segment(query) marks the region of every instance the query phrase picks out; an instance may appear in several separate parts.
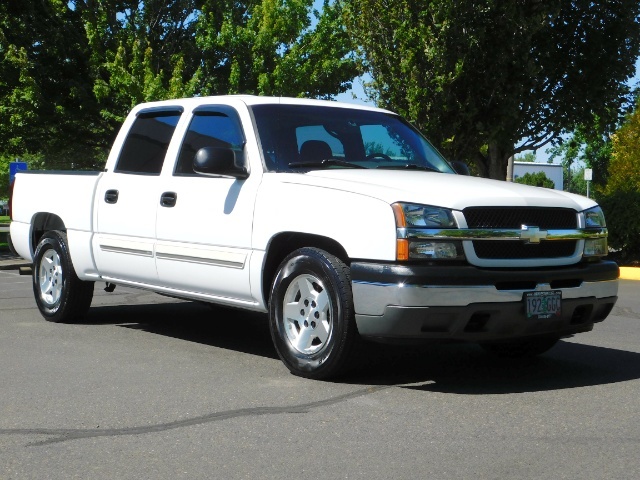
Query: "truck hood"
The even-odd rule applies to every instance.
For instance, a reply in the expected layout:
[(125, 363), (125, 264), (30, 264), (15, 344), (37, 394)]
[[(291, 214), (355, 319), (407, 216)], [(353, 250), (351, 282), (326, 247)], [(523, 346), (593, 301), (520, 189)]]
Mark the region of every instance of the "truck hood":
[(317, 170), (304, 173), (280, 173), (276, 174), (281, 182), (318, 187), (356, 193), (378, 199), (390, 204), (399, 201), (431, 205), (460, 210), (470, 206), (512, 206), (557, 207), (569, 208), (580, 211), (593, 207), (597, 203), (584, 197), (557, 190), (528, 186), (515, 183), (451, 174), (433, 172), (362, 169), (334, 169), (332, 170)]

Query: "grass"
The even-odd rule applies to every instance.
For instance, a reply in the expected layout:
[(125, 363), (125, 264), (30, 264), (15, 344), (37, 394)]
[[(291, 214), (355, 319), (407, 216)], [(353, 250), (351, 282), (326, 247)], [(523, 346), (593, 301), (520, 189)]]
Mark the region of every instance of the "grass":
[(10, 219), (8, 216), (0, 216), (0, 223), (9, 223)]

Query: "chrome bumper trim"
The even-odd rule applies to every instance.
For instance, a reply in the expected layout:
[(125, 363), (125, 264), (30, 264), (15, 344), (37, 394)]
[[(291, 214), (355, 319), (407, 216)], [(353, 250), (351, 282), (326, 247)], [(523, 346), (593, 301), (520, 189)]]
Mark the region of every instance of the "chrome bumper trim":
[[(494, 285), (481, 286), (444, 286), (412, 285), (384, 283), (377, 283), (362, 281), (352, 281), (355, 313), (362, 315), (382, 316), (388, 306), (417, 307), (450, 307), (465, 306), (476, 303), (521, 302), (524, 293), (531, 289), (505, 290), (497, 290)], [(574, 299), (590, 297), (603, 298), (616, 296), (618, 289), (618, 280), (584, 282), (579, 287), (571, 288), (559, 288), (562, 292), (562, 299)], [(545, 283), (537, 285), (536, 290), (551, 290), (550, 284)]]

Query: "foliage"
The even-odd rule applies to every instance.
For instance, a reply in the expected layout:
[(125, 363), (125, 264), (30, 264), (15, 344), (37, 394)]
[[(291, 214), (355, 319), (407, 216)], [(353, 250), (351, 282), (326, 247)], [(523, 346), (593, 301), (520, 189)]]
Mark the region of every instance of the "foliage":
[(41, 152), (50, 155), (67, 157), (81, 164), (88, 158), (92, 158), (95, 150), (104, 148), (108, 139), (101, 138), (97, 133), (105, 129), (97, 112), (96, 103), (92, 96), (92, 84), (87, 43), (82, 39), (83, 24), (78, 12), (69, 8), (65, 2), (50, 0), (45, 1), (26, 0), (19, 2), (1, 2), (0, 7), (0, 143), (3, 153), (18, 154)]
[[(574, 193), (585, 196), (587, 195), (587, 182), (584, 178), (585, 166), (580, 168), (574, 168), (570, 170), (569, 183), (565, 183), (565, 190)], [(591, 193), (593, 193), (595, 189), (591, 188)]]
[(640, 110), (636, 109), (611, 137), (611, 159), (608, 166), (608, 180), (606, 186), (599, 188), (598, 200), (605, 212), (609, 233), (609, 244), (616, 249), (622, 249), (623, 258), (640, 259)]
[[(560, 158), (563, 166), (565, 186), (571, 187), (576, 177), (572, 173), (576, 164), (582, 164), (593, 170), (593, 185), (600, 188), (604, 187), (608, 180), (608, 169), (612, 147), (611, 138), (612, 130), (615, 125), (604, 125), (595, 117), (591, 125), (579, 125), (572, 133), (568, 139), (562, 139), (555, 145), (547, 150), (550, 155), (549, 161), (553, 162), (556, 158)], [(568, 191), (575, 192), (573, 188), (567, 188)]]
[(615, 249), (621, 249), (623, 258), (640, 259), (640, 191), (636, 190), (616, 190), (599, 198), (599, 202), (605, 214), (609, 234), (608, 238), (609, 246)]
[(202, 90), (203, 94), (241, 93), (329, 98), (350, 88), (352, 78), (359, 72), (351, 40), (342, 24), (342, 3), (336, 2), (330, 3), (326, 0), (321, 14), (316, 12), (317, 22), (314, 29), (310, 29), (311, 20), (308, 14), (313, 0), (263, 0), (259, 2), (212, 1), (205, 2), (197, 27), (196, 45), (203, 53), (203, 63), (197, 74), (202, 78)]
[(0, 156), (0, 200), (7, 199), (9, 194), (9, 164), (13, 159), (7, 156)]
[(640, 110), (636, 110), (616, 132), (612, 137), (612, 149), (611, 158), (608, 171), (608, 181), (604, 191), (608, 194), (619, 191), (628, 192), (640, 192)]
[(517, 183), (528, 185), (553, 189), (555, 185), (553, 181), (547, 177), (544, 172), (538, 172), (536, 173), (526, 173), (515, 180), (516, 184)]
[[(16, 161), (18, 158), (13, 156), (0, 154), (0, 199), (8, 199), (9, 193), (10, 167), (10, 163)], [(27, 163), (29, 170), (34, 170), (43, 169), (46, 163), (41, 155), (26, 154), (19, 157), (19, 160)]]
[(514, 159), (515, 161), (524, 162), (536, 162), (536, 154), (533, 152), (526, 152), (526, 153), (520, 156), (516, 156)]
[(640, 51), (640, 3), (630, 0), (595, 2), (584, 0), (536, 2), (521, 0), (509, 1), (437, 0), (417, 5), (411, 0), (350, 0), (347, 19), (349, 29), (362, 47), (362, 54), (373, 79), (370, 88), (379, 105), (398, 111), (422, 129), (450, 158), (474, 162), (483, 176), (504, 179), (508, 157), (522, 151), (541, 148), (581, 124), (591, 124), (597, 116), (601, 125), (611, 125), (628, 98), (629, 89), (625, 82), (634, 74), (634, 62)]
[(314, 0), (87, 0), (24, 0), (0, 3), (0, 152), (9, 155), (39, 154), (45, 159), (45, 167), (101, 168), (119, 126), (132, 106), (141, 102), (186, 96), (237, 93), (321, 97), (329, 98), (348, 89), (359, 70), (351, 40), (342, 24), (342, 2), (326, 2), (321, 13), (313, 11)]

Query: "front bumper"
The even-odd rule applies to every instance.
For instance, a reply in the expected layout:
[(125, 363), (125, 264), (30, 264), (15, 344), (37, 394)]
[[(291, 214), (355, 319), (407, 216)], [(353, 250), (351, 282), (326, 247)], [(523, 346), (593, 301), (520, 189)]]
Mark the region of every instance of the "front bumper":
[[(591, 330), (594, 323), (605, 320), (617, 300), (619, 268), (614, 262), (604, 261), (557, 268), (517, 269), (485, 269), (467, 265), (455, 266), (418, 266), (353, 262), (351, 268), (355, 313), (359, 333), (364, 337), (381, 340), (452, 340), (486, 342), (542, 335), (564, 336)], [(562, 294), (561, 316), (547, 319), (527, 319), (523, 297), (526, 291), (560, 290)]]

